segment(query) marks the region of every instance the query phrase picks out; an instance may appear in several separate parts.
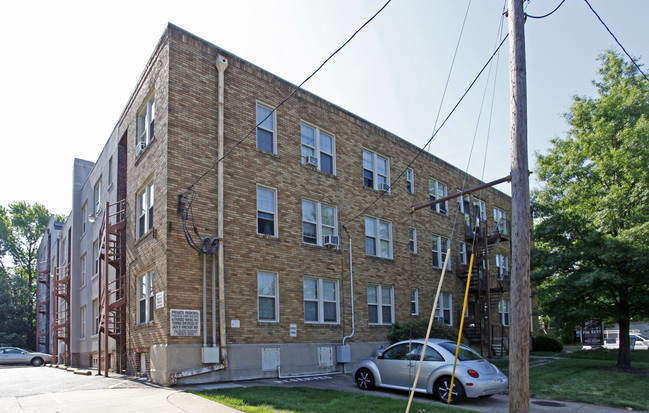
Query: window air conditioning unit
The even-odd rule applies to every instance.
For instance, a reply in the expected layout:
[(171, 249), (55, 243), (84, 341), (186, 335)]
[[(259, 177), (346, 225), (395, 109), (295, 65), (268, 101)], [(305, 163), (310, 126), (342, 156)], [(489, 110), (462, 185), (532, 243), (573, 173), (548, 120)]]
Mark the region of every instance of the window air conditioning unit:
[(331, 246), (338, 247), (339, 243), (339, 237), (335, 235), (326, 235), (324, 236), (323, 237), (323, 245), (326, 246)]
[(378, 189), (381, 191), (388, 192), (390, 188), (390, 185), (387, 183), (380, 183)]
[(305, 163), (307, 165), (318, 166), (318, 158), (314, 156), (306, 156)]
[(139, 141), (136, 146), (136, 156), (140, 155), (140, 154), (146, 147), (146, 143), (143, 141)]

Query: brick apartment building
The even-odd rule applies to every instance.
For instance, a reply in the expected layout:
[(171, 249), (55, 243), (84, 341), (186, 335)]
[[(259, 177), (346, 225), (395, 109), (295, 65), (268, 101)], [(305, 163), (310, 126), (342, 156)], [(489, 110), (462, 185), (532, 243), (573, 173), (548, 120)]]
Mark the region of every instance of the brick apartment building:
[[(466, 332), (476, 348), (493, 353), (496, 343), (505, 344), (509, 319), (508, 281), (510, 197), (492, 188), (410, 214), (412, 205), (455, 193), (463, 187), (465, 173), (429, 153), (422, 153), (411, 165), (420, 148), (302, 89), (275, 112), (271, 111), (295, 86), (171, 24), (165, 30), (96, 164), (75, 160), (73, 210), (57, 236), (45, 236), (39, 254), (39, 297), (48, 297), (39, 319), (40, 349), (51, 349), (61, 362), (145, 374), (158, 384), (191, 383), (340, 371), (384, 345), (393, 322), (429, 316), (447, 247), (452, 249), (437, 316), (440, 321), (459, 327), (470, 250), (486, 258), (476, 265), (467, 312)], [(222, 219), (222, 234), (217, 252), (199, 253), (188, 244), (217, 238)], [(222, 150), (229, 153), (217, 167), (219, 134), (223, 141)], [(480, 180), (468, 176), (464, 188), (480, 185)], [(219, 209), (219, 184), (224, 195)]]

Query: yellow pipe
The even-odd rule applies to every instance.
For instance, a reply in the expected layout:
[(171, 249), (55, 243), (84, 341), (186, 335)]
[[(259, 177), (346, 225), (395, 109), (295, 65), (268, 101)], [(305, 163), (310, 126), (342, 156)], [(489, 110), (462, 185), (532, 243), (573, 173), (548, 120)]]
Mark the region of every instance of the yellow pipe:
[(461, 320), (458, 337), (455, 357), (451, 382), (447, 403), (449, 405), (451, 401), (455, 375), (460, 343), (461, 340), (465, 313), (468, 296), (469, 289), (474, 258), (474, 254), (472, 253), (470, 261), (469, 271), (465, 291), (462, 313)]

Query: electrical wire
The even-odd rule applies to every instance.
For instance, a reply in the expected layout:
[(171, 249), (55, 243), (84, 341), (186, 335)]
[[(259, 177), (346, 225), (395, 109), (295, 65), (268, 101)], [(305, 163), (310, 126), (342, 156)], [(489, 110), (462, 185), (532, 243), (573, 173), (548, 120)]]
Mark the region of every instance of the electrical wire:
[(556, 8), (550, 12), (544, 15), (540, 16), (535, 16), (525, 13), (525, 17), (527, 17), (535, 19), (542, 19), (548, 17), (554, 13), (562, 6), (565, 1), (566, 0), (562, 0)]
[(588, 0), (584, 0), (590, 9), (612, 37), (618, 45), (623, 51), (637, 69), (643, 76), (648, 82), (649, 79), (645, 73), (644, 73), (639, 65), (627, 51), (617, 38), (612, 32), (596, 11), (594, 9)]
[(383, 11), (392, 0), (387, 0), (387, 2), (345, 41), (341, 46), (325, 59), (323, 63), (318, 66), (319, 67), (297, 86), (293, 90), (290, 94), (285, 97), (277, 106), (270, 111), (266, 117), (259, 122), (240, 140), (219, 159), (191, 185), (186, 190), (190, 190), (205, 176), (210, 172), (232, 152), (237, 147), (246, 140), (247, 140), (252, 133), (271, 116), (299, 90), (301, 89), (304, 84), (312, 78), (315, 74), (339, 52), (364, 28), (380, 13)]

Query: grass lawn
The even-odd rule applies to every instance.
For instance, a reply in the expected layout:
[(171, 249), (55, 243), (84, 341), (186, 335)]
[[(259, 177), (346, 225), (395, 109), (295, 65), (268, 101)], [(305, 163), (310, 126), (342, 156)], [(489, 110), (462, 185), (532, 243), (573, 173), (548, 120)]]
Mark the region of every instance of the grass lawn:
[[(244, 412), (259, 413), (282, 413), (295, 412), (334, 413), (347, 411), (365, 413), (391, 413), (397, 411), (405, 411), (407, 404), (407, 400), (341, 391), (298, 387), (293, 388), (264, 386), (254, 387), (221, 389), (208, 391), (191, 391), (193, 393)], [(447, 406), (432, 401), (429, 403), (413, 402), (410, 411), (414, 413), (447, 412)], [(473, 412), (469, 410), (451, 407), (450, 412)]]

